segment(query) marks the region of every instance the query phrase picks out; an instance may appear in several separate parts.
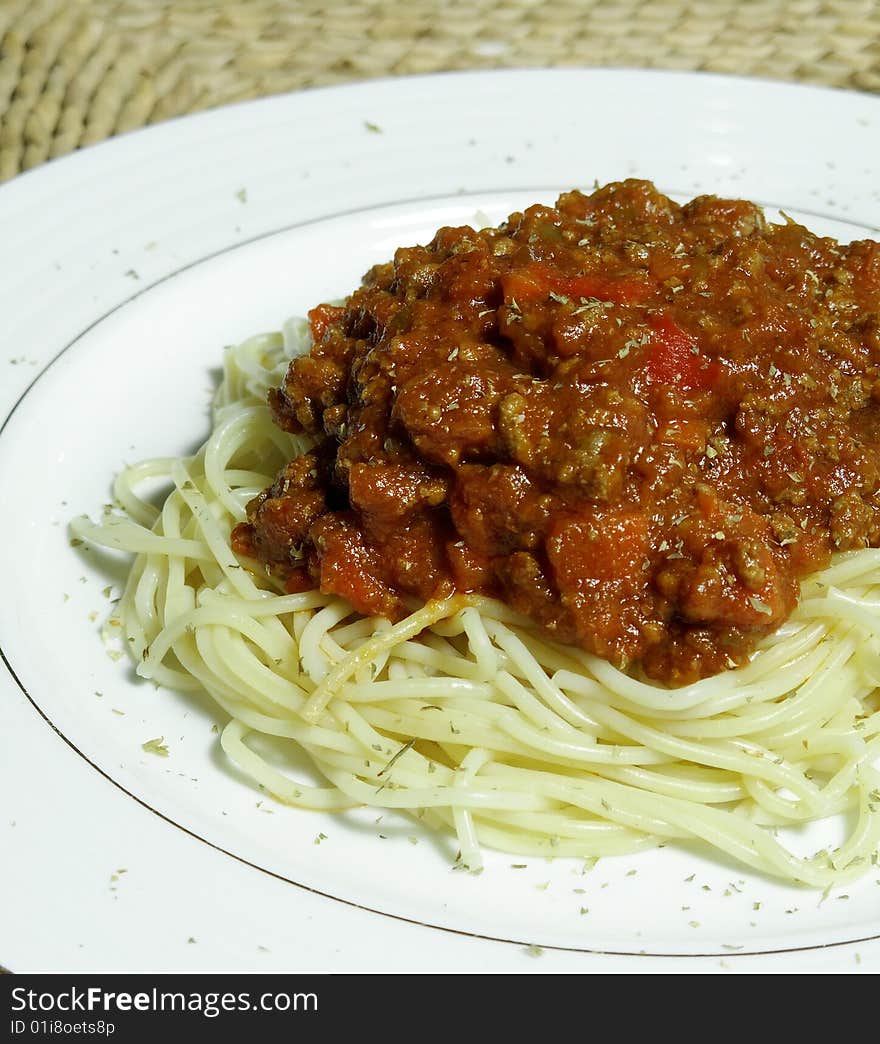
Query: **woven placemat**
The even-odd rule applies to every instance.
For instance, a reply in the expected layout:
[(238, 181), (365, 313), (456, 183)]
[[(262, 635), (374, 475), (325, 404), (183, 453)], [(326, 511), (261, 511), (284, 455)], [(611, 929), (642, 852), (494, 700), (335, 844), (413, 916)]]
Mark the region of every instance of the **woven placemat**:
[(323, 0), (176, 0), (0, 0), (0, 180), (108, 136), (162, 119), (226, 103), (306, 87), (390, 75), (498, 67), (623, 66), (710, 70), (880, 91), (880, 4), (875, 0), (557, 0)]

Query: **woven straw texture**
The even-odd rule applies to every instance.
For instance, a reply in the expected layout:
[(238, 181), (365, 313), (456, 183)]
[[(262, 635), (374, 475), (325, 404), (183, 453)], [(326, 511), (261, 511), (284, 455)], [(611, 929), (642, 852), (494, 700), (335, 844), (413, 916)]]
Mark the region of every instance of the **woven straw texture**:
[(709, 70), (880, 91), (880, 2), (876, 0), (609, 0), (403, 0), (286, 0), (176, 0), (0, 0), (0, 181), (82, 146), (149, 123), (234, 101), (318, 85), (342, 83), (380, 76), (501, 67), (622, 66)]

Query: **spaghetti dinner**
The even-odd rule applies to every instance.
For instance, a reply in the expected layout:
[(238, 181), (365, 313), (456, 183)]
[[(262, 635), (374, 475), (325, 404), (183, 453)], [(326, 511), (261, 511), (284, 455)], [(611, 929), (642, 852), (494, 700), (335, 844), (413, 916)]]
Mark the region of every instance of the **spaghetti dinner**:
[[(282, 802), (326, 810), (368, 805), (399, 809), (457, 837), (462, 864), (476, 870), (483, 845), (526, 854), (596, 857), (694, 837), (768, 874), (823, 888), (856, 876), (877, 860), (880, 816), (880, 244), (822, 239), (788, 217), (772, 224), (754, 203), (704, 196), (680, 206), (643, 181), (628, 180), (527, 208), (494, 229), (442, 228), (428, 245), (401, 248), (342, 302), (314, 307), (307, 319), (227, 351), (212, 433), (196, 457), (138, 464), (116, 479), (117, 512), (72, 526), (78, 536), (137, 555), (118, 613), (141, 674), (166, 685), (207, 690), (230, 717), (221, 739), (228, 755)], [(317, 786), (287, 776), (246, 741), (253, 732), (286, 738), (307, 752), (324, 782)], [(849, 825), (845, 841), (804, 853), (799, 827), (836, 817)], [(162, 476), (174, 487), (158, 509), (137, 494), (137, 485)]]

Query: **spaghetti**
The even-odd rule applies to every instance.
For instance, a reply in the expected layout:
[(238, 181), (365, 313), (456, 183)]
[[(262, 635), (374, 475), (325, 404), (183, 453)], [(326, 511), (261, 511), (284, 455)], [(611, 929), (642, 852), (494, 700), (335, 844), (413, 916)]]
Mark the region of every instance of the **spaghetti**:
[[(669, 841), (697, 839), (755, 869), (819, 889), (859, 876), (877, 858), (880, 816), (880, 549), (845, 553), (802, 585), (801, 602), (784, 627), (764, 641), (746, 665), (674, 690), (641, 680), (574, 646), (554, 643), (530, 621), (493, 599), (458, 594), (418, 606), (398, 622), (358, 615), (344, 599), (312, 590), (288, 595), (266, 570), (232, 552), (229, 534), (245, 517), (247, 505), (287, 461), (309, 449), (309, 437), (282, 432), (274, 423), (265, 396), (283, 377), (291, 357), (309, 350), (305, 323), (291, 320), (283, 333), (258, 336), (227, 350), (209, 438), (194, 457), (140, 463), (120, 473), (113, 488), (118, 507), (97, 523), (81, 517), (71, 524), (77, 537), (136, 556), (117, 611), (140, 676), (180, 690), (205, 690), (230, 717), (220, 739), (227, 756), (280, 801), (297, 807), (334, 811), (365, 805), (404, 811), (431, 827), (456, 833), (464, 867), (479, 869), (481, 845), (527, 855), (591, 857), (629, 853)], [(845, 814), (853, 825), (845, 842), (804, 859), (782, 844), (777, 829)], [(270, 765), (247, 741), (257, 733), (288, 740), (305, 751), (328, 785), (306, 785)], [(139, 494), (142, 485), (161, 480), (173, 486), (158, 509)]]

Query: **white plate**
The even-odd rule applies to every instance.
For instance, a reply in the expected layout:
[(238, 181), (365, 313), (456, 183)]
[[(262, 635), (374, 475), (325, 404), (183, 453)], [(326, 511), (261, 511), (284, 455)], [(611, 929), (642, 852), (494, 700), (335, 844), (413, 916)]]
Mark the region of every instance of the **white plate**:
[[(706, 191), (755, 199), (840, 238), (871, 237), (879, 225), (878, 98), (720, 77), (616, 71), (473, 74), (386, 81), (270, 99), (177, 121), (115, 140), (17, 179), (0, 192), (3, 352), (0, 358), (0, 490), (0, 568), (5, 596), (0, 604), (0, 727), (5, 740), (0, 772), (1, 961), (14, 971), (305, 970), (779, 970), (832, 968), (880, 970), (880, 870), (826, 901), (696, 853), (668, 849), (599, 864), (588, 876), (569, 861), (522, 860), (490, 853), (482, 876), (452, 873), (452, 842), (420, 834), (409, 822), (367, 811), (339, 819), (291, 810), (265, 799), (224, 763), (207, 704), (133, 681), (129, 665), (109, 659), (97, 631), (107, 611), (108, 562), (70, 547), (65, 526), (72, 514), (98, 511), (121, 461), (189, 450), (206, 434), (208, 394), (223, 346), (352, 289), (365, 269), (400, 245), (426, 239), (441, 224), (464, 223), (481, 211), (494, 222), (518, 207), (573, 186), (642, 175), (681, 199)], [(143, 741), (163, 735), (172, 753), (166, 760), (142, 752)]]

